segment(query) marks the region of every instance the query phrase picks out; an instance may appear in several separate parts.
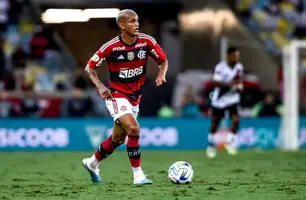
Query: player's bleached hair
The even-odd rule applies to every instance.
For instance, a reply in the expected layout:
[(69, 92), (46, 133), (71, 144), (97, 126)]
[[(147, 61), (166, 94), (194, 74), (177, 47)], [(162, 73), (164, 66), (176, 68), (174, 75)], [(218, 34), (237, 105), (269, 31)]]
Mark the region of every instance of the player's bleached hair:
[(118, 26), (119, 25), (122, 19), (127, 15), (133, 15), (131, 14), (137, 15), (136, 12), (130, 9), (123, 9), (125, 10), (121, 10), (118, 14), (116, 18), (116, 22)]

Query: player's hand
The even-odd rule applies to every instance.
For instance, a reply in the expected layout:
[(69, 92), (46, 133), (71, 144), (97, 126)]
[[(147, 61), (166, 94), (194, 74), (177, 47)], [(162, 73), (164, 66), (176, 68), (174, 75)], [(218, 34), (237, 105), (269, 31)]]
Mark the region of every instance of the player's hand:
[(158, 75), (155, 81), (156, 82), (156, 86), (160, 86), (164, 84), (165, 82), (166, 84), (166, 80), (165, 75)]
[(231, 81), (233, 82), (230, 82), (229, 86), (232, 87), (236, 85), (241, 83), (242, 82), (238, 79), (235, 80)]
[(243, 92), (244, 90), (244, 85), (241, 83), (239, 83), (238, 86), (238, 92)]
[(103, 86), (99, 86), (98, 89), (99, 93), (102, 98), (103, 99), (105, 100), (112, 99), (112, 95), (111, 92), (107, 87)]

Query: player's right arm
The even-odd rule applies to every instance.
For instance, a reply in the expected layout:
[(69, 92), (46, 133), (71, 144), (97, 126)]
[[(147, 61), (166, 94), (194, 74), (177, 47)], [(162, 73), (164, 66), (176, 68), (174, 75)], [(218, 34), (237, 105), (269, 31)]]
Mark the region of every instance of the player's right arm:
[(101, 97), (104, 99), (111, 99), (112, 97), (110, 90), (104, 85), (98, 77), (96, 72), (95, 69), (101, 65), (106, 58), (106, 52), (105, 52), (100, 49), (91, 57), (91, 58), (88, 62), (85, 68), (85, 70), (91, 80), (96, 86), (99, 92)]

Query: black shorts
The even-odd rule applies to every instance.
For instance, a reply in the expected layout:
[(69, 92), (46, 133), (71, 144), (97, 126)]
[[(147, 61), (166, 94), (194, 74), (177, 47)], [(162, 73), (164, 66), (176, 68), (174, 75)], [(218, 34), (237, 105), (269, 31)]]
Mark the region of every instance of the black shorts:
[(212, 117), (214, 117), (219, 120), (221, 120), (225, 115), (226, 110), (231, 118), (233, 116), (238, 116), (238, 107), (237, 109), (238, 105), (236, 104), (230, 106), (220, 109), (222, 108), (211, 107), (212, 109)]

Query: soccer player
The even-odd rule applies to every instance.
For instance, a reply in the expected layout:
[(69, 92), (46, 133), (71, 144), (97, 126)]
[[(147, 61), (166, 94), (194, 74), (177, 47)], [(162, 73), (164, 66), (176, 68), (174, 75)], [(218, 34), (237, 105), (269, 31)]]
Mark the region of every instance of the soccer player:
[[(101, 96), (105, 101), (108, 109), (114, 120), (113, 132), (111, 136), (102, 142), (94, 154), (90, 158), (86, 158), (82, 161), (84, 166), (88, 171), (91, 177), (92, 182), (100, 184), (101, 180), (99, 173), (99, 163), (113, 153), (116, 148), (125, 142), (127, 136), (127, 152), (132, 168), (134, 180), (133, 184), (150, 184), (153, 182), (147, 178), (143, 172), (141, 166), (141, 158), (139, 140), (140, 128), (136, 119), (139, 111), (139, 104), (141, 99), (142, 91), (146, 75), (146, 67), (149, 55), (153, 58), (159, 66), (159, 72), (156, 79), (156, 86), (160, 86), (166, 83), (166, 74), (168, 66), (168, 62), (165, 54), (154, 38), (148, 35), (139, 32), (139, 28), (138, 15), (132, 10), (127, 9), (120, 11), (116, 19), (117, 24), (121, 30), (121, 34), (104, 44), (92, 57), (88, 62), (86, 67), (86, 71), (92, 81), (96, 86)], [(101, 65), (103, 61), (107, 61), (110, 77), (109, 88), (102, 84), (94, 70)]]
[(224, 116), (226, 111), (227, 111), (232, 121), (231, 132), (228, 136), (225, 148), (230, 155), (235, 155), (237, 152), (238, 143), (237, 138), (237, 132), (239, 125), (239, 117), (238, 113), (237, 108), (240, 102), (240, 93), (243, 89), (242, 81), (243, 71), (243, 65), (239, 62), (240, 58), (240, 54), (239, 50), (235, 47), (230, 47), (227, 51), (227, 61), (222, 61), (216, 65), (213, 76), (213, 79), (215, 86), (211, 100), (212, 119), (212, 123), (210, 128), (210, 132), (208, 136), (208, 140), (209, 144), (206, 153), (209, 158), (213, 158), (217, 155), (217, 151), (215, 143), (215, 133), (217, 132), (220, 122)]

